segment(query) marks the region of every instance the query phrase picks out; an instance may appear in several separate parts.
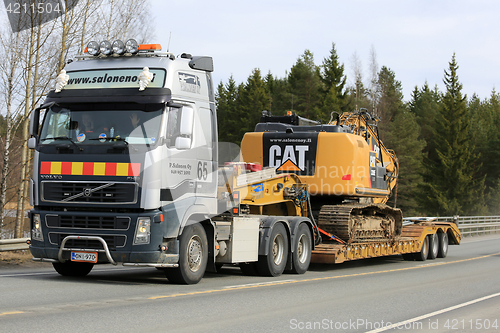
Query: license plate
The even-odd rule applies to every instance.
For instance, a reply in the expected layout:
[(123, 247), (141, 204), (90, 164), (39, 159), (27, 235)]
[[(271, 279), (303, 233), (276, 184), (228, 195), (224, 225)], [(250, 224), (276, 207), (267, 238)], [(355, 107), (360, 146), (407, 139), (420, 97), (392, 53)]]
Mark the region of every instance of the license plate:
[(71, 261), (82, 262), (90, 262), (95, 263), (97, 262), (97, 258), (98, 256), (96, 252), (71, 252)]

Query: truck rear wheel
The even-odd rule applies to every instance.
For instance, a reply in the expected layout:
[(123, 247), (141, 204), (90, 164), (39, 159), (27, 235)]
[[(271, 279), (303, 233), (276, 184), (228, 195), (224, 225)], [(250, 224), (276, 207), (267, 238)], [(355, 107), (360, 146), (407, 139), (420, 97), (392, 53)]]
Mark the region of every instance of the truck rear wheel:
[(89, 263), (84, 263), (67, 261), (63, 263), (57, 262), (53, 262), (52, 264), (54, 268), (60, 275), (65, 276), (82, 277), (88, 275), (92, 269), (95, 264)]
[(420, 252), (415, 253), (415, 259), (418, 261), (424, 261), (427, 259), (429, 251), (429, 244), (428, 237), (425, 237), (423, 243), (422, 247)]
[(428, 235), (429, 241), (429, 248), (428, 259), (432, 260), (436, 258), (438, 254), (439, 246), (439, 242), (438, 235), (436, 234), (431, 234), (433, 235)]
[(206, 269), (208, 257), (208, 244), (206, 234), (203, 227), (199, 223), (191, 225), (185, 227), (184, 230), (179, 239), (179, 267), (166, 269), (165, 272), (167, 277), (170, 282), (182, 284), (197, 284), (202, 278)]
[(442, 233), (439, 233), (438, 235), (439, 243), (439, 247), (437, 257), (441, 258), (445, 258), (447, 256), (448, 248), (448, 236), (446, 232)]
[(301, 223), (298, 228), (293, 247), (294, 250), (292, 254), (292, 263), (293, 265), (292, 272), (298, 274), (304, 274), (307, 270), (309, 266), (311, 260), (312, 248), (312, 242), (311, 233), (309, 229), (305, 223)]
[(288, 253), (288, 237), (284, 226), (280, 223), (276, 223), (273, 227), (268, 245), (268, 256), (260, 256), (257, 265), (258, 270), (261, 275), (270, 276), (278, 276), (282, 274), (286, 265)]

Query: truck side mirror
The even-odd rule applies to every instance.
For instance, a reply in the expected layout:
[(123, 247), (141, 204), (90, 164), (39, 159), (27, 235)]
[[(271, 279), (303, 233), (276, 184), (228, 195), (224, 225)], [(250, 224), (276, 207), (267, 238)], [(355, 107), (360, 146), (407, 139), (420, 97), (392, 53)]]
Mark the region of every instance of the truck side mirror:
[(31, 149), (35, 149), (36, 147), (36, 138), (34, 137), (32, 137), (28, 139), (28, 148)]
[(40, 117), (40, 112), (45, 109), (47, 110), (51, 107), (57, 103), (53, 102), (49, 102), (51, 103), (44, 104), (32, 111), (30, 116), (29, 133), (30, 135), (36, 137), (34, 138), (38, 138), (38, 134)]
[(181, 119), (179, 131), (181, 136), (191, 136), (193, 131), (193, 125), (194, 111), (192, 107), (188, 106), (183, 106), (181, 113)]
[(40, 109), (38, 108), (33, 111), (32, 112), (30, 118), (29, 130), (29, 134), (32, 136), (37, 136), (38, 134), (38, 115), (40, 111)]

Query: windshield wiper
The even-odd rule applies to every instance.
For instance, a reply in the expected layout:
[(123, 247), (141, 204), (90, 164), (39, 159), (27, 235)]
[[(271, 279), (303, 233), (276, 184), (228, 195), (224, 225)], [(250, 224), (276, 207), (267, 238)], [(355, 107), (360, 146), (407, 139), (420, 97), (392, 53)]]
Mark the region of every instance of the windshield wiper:
[(84, 149), (77, 145), (75, 141), (69, 137), (65, 136), (58, 136), (56, 137), (50, 138), (46, 138), (40, 139), (40, 141), (51, 140), (66, 140), (70, 142), (77, 148), (81, 151)]

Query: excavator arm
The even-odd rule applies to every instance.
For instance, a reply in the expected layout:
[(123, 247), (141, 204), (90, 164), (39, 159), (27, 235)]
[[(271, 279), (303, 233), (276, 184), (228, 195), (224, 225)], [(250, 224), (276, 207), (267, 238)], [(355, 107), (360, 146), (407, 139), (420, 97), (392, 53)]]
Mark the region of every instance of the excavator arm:
[[(377, 123), (381, 120), (379, 118), (372, 115), (365, 109), (361, 109), (354, 112), (345, 112), (338, 116), (336, 120), (333, 120), (333, 113), (330, 122), (333, 125), (343, 125), (351, 127), (353, 134), (355, 134), (363, 137), (366, 142), (371, 146), (376, 155), (376, 162), (378, 166), (383, 166), (386, 168), (387, 180), (387, 188), (391, 193), (396, 185), (399, 171), (399, 166), (397, 157), (394, 151), (385, 147), (379, 136)], [(386, 198), (373, 198), (374, 203), (385, 203), (388, 201), (390, 194)]]

